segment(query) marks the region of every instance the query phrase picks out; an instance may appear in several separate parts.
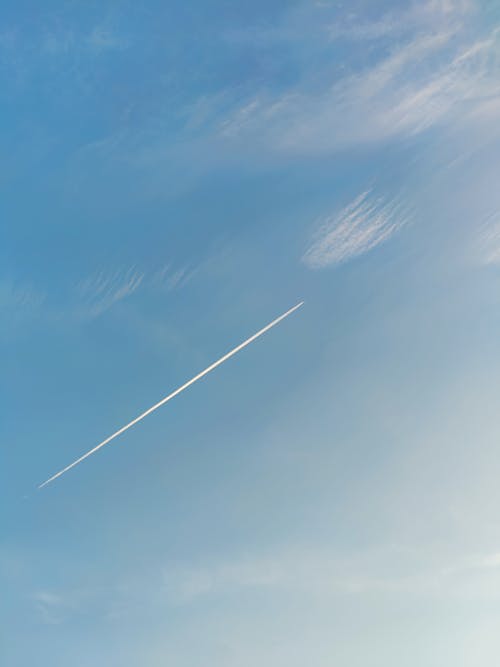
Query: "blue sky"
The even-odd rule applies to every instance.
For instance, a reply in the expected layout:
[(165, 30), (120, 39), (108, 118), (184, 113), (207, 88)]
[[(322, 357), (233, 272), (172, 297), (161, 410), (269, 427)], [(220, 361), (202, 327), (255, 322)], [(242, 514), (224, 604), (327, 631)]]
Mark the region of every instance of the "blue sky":
[[(500, 327), (500, 9), (495, 1), (459, 0), (316, 2), (58, 2), (5, 2), (0, 31), (1, 112), (0, 283), (1, 414), (0, 657), (4, 665), (136, 667), (190, 666), (441, 667), (497, 666), (500, 643), (500, 528), (498, 523)], [(35, 487), (302, 298), (305, 307), (115, 442), (39, 492)]]

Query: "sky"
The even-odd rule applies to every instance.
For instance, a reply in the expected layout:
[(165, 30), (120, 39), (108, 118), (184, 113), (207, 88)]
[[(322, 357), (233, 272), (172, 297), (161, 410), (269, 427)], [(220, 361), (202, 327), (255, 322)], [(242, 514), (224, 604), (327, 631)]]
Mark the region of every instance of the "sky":
[[(0, 21), (0, 186), (0, 662), (11, 666), (202, 667), (496, 667), (500, 650), (500, 445), (500, 187), (500, 5), (494, 0), (350, 0), (157, 1), (5, 0)], [(40, 491), (37, 486), (302, 299), (305, 306), (145, 420)]]

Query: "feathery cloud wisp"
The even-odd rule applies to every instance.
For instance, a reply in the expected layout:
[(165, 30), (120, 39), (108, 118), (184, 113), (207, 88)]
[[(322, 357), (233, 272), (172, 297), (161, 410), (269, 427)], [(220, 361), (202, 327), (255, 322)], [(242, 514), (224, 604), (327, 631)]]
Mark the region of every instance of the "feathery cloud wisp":
[(79, 302), (79, 312), (85, 317), (93, 318), (99, 316), (119, 302), (127, 299), (141, 290), (153, 289), (172, 292), (185, 286), (199, 270), (199, 265), (188, 264), (178, 267), (169, 262), (156, 271), (150, 272), (139, 270), (136, 266), (132, 266), (127, 269), (118, 269), (113, 271), (101, 270), (76, 283), (75, 292)]
[(32, 286), (15, 283), (10, 280), (0, 280), (0, 310), (8, 310), (11, 312), (26, 309), (35, 309), (42, 305), (45, 298), (45, 294), (38, 291)]
[(75, 609), (72, 602), (60, 595), (51, 591), (42, 590), (35, 593), (33, 597), (36, 609), (43, 623), (50, 625), (58, 625), (63, 623), (68, 614)]
[[(373, 30), (374, 38), (380, 40), (382, 55), (342, 76), (340, 70), (325, 70), (324, 85), (311, 88), (306, 79), (275, 95), (269, 88), (257, 91), (228, 112), (219, 126), (219, 136), (229, 142), (239, 141), (243, 146), (251, 137), (269, 150), (301, 154), (326, 153), (349, 145), (379, 142), (403, 136), (414, 136), (439, 124), (472, 119), (479, 109), (500, 98), (499, 71), (499, 28), (472, 38), (464, 28), (465, 6), (448, 3), (426, 3), (425, 21), (436, 15), (441, 19), (434, 30), (422, 30), (422, 19), (415, 12), (387, 17), (380, 23), (364, 25), (365, 33)], [(402, 29), (402, 38), (389, 46), (384, 42), (388, 34), (397, 33)]]
[(144, 274), (132, 267), (125, 272), (117, 271), (111, 274), (103, 272), (94, 275), (80, 282), (76, 287), (77, 293), (83, 300), (85, 310), (92, 318), (107, 310), (114, 304), (130, 296), (137, 291), (144, 279)]
[(484, 264), (500, 264), (500, 214), (497, 212), (496, 214), (490, 215), (482, 226), (482, 232), (479, 239), (480, 251), (480, 262)]
[(42, 314), (47, 295), (42, 291), (32, 285), (28, 285), (9, 279), (0, 279), (0, 338), (4, 335), (11, 336), (18, 330), (18, 327), (23, 326), (37, 318)]
[(407, 222), (407, 215), (399, 203), (395, 202), (386, 203), (383, 199), (370, 197), (372, 191), (368, 190), (360, 195), (339, 213), (324, 220), (314, 236), (312, 243), (303, 255), (302, 260), (309, 268), (317, 269), (344, 262), (352, 258), (365, 253), (385, 241)]
[(259, 556), (237, 558), (233, 560), (201, 566), (177, 566), (173, 564), (165, 568), (163, 574), (163, 590), (169, 600), (176, 604), (191, 604), (201, 597), (244, 593), (248, 590), (271, 591), (273, 595), (292, 590), (331, 598), (340, 594), (359, 595), (376, 592), (409, 593), (432, 593), (440, 590), (453, 591), (454, 595), (483, 595), (485, 591), (482, 577), (497, 573), (500, 565), (499, 553), (476, 555), (440, 553), (425, 549), (417, 549), (395, 544), (390, 544), (351, 554), (347, 559), (329, 549), (286, 550)]

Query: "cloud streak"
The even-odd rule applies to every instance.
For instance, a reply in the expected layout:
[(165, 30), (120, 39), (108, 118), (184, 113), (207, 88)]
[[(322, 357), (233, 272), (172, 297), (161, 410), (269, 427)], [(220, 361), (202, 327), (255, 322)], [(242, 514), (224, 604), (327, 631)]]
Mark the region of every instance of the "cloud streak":
[(95, 317), (104, 312), (118, 302), (134, 294), (140, 287), (144, 279), (144, 273), (137, 271), (134, 266), (125, 271), (127, 272), (117, 271), (113, 273), (100, 272), (78, 283), (76, 287), (77, 294), (83, 301), (85, 310), (91, 317)]
[(275, 596), (281, 591), (292, 591), (327, 597), (342, 595), (362, 595), (370, 593), (432, 594), (441, 591), (480, 596), (486, 592), (482, 577), (497, 576), (500, 568), (500, 555), (496, 553), (473, 556), (453, 553), (440, 553), (430, 549), (420, 549), (391, 544), (352, 553), (347, 558), (330, 549), (317, 548), (307, 551), (295, 549), (258, 556), (242, 557), (227, 561), (197, 567), (171, 564), (163, 571), (163, 591), (173, 604), (191, 604), (204, 597), (236, 594), (240, 596), (250, 591), (270, 591)]
[(69, 465), (64, 468), (49, 478), (37, 487), (40, 489), (47, 485), (80, 463), (129, 429), (162, 406), (223, 363), (243, 349), (294, 312), (304, 304), (301, 302), (277, 318), (239, 345), (226, 354), (154, 405), (117, 431)]
[(78, 307), (80, 314), (85, 317), (92, 318), (97, 317), (120, 302), (125, 300), (142, 290), (153, 289), (172, 292), (185, 286), (198, 270), (198, 266), (185, 265), (180, 267), (168, 263), (156, 271), (151, 272), (140, 270), (134, 265), (126, 269), (118, 269), (114, 271), (101, 270), (94, 273), (76, 284), (74, 291), (79, 302)]
[[(109, 164), (123, 170), (124, 165), (149, 175), (145, 190), (149, 193), (160, 185), (164, 195), (167, 181), (171, 192), (190, 186), (176, 165), (189, 163), (192, 179), (229, 162), (283, 160), (292, 157), (329, 155), (353, 147), (377, 146), (403, 139), (423, 141), (425, 132), (433, 128), (444, 130), (457, 127), (484, 127), (486, 121), (496, 132), (500, 95), (500, 31), (490, 24), (482, 29), (474, 18), (479, 12), (475, 3), (464, 0), (429, 0), (411, 3), (404, 10), (395, 5), (391, 10), (367, 20), (366, 3), (349, 3), (349, 11), (332, 3), (299, 3), (272, 25), (250, 25), (242, 31), (224, 33), (225, 47), (252, 53), (257, 61), (268, 56), (269, 48), (277, 55), (276, 67), (267, 76), (243, 78), (239, 86), (222, 84), (198, 97), (188, 97), (176, 117), (182, 121), (174, 142), (163, 120), (154, 113), (144, 119), (147, 131), (138, 132), (129, 126), (119, 125), (112, 135), (79, 149), (78, 160)], [(276, 72), (297, 70), (297, 76), (286, 81), (276, 77)], [(167, 89), (159, 88), (160, 98)]]
[(0, 337), (13, 335), (28, 323), (30, 323), (39, 318), (43, 312), (46, 304), (47, 295), (43, 292), (29, 284), (25, 284), (9, 279), (0, 279)]
[(479, 244), (480, 258), (480, 263), (488, 265), (496, 265), (500, 263), (500, 212), (496, 212), (488, 217), (482, 227)]
[(337, 214), (323, 220), (312, 241), (302, 258), (303, 263), (311, 269), (320, 269), (333, 265), (342, 263), (365, 253), (386, 241), (407, 222), (408, 216), (398, 202), (386, 202), (382, 199), (372, 197), (372, 192), (368, 189)]
[[(353, 29), (361, 40), (365, 33), (380, 43), (382, 55), (370, 63), (362, 64), (343, 77), (338, 70), (325, 69), (322, 79), (325, 85), (311, 87), (307, 78), (276, 95), (269, 88), (258, 91), (227, 112), (218, 129), (220, 139), (243, 146), (251, 140), (270, 151), (299, 154), (323, 154), (353, 145), (376, 143), (404, 136), (415, 136), (436, 125), (469, 118), (479, 109), (500, 98), (499, 71), (499, 28), (472, 39), (464, 27), (463, 20), (467, 12), (466, 3), (427, 3), (425, 12), (389, 16)], [(440, 19), (436, 29), (421, 30), (426, 21), (436, 14)], [(386, 44), (387, 38), (397, 36), (400, 30), (404, 36), (395, 43)], [(326, 54), (330, 46), (319, 38)], [(340, 29), (345, 38), (344, 27)]]

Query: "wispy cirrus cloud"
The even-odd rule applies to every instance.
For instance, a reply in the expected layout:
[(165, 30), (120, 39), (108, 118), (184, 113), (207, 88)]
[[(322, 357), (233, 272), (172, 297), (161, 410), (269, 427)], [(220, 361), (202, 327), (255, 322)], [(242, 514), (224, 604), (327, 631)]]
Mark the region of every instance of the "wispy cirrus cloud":
[(125, 271), (116, 271), (111, 273), (102, 271), (87, 278), (77, 284), (76, 289), (78, 295), (81, 299), (85, 312), (94, 317), (109, 309), (116, 303), (129, 297), (137, 291), (143, 282), (144, 278), (144, 273), (138, 271), (134, 266)]
[(168, 262), (164, 267), (153, 273), (151, 279), (152, 283), (159, 287), (161, 289), (165, 289), (168, 291), (173, 291), (182, 287), (189, 281), (192, 279), (199, 269), (199, 266), (192, 267), (191, 265), (187, 265), (177, 268)]
[(103, 55), (107, 52), (126, 49), (128, 44), (123, 35), (117, 33), (112, 26), (108, 26), (104, 23), (98, 23), (89, 30), (84, 31), (78, 26), (56, 22), (49, 23), (45, 26), (39, 25), (34, 33), (28, 36), (17, 26), (5, 26), (0, 35), (0, 63), (14, 67), (19, 67), (26, 71), (33, 66), (32, 58), (35, 53), (38, 61), (43, 58), (61, 58), (74, 56), (91, 58)]
[(277, 94), (271, 86), (263, 87), (226, 112), (218, 127), (219, 136), (231, 143), (242, 145), (250, 140), (268, 151), (307, 154), (327, 153), (353, 145), (380, 142), (407, 136), (415, 136), (436, 125), (473, 117), (477, 110), (500, 98), (500, 50), (499, 29), (494, 26), (488, 31), (467, 30), (477, 7), (473, 2), (447, 2), (443, 0), (411, 4), (409, 8), (391, 11), (367, 21), (367, 11), (335, 13), (327, 32), (317, 30), (317, 49), (336, 59), (335, 45), (346, 40), (370, 40), (369, 59), (352, 58), (340, 67), (333, 68), (323, 63), (322, 77), (313, 80), (308, 73)]
[(74, 608), (74, 603), (66, 597), (52, 591), (44, 590), (40, 590), (35, 593), (33, 597), (36, 609), (43, 623), (50, 625), (58, 625), (64, 622), (64, 621)]
[(86, 33), (68, 26), (62, 26), (55, 30), (54, 29), (46, 31), (44, 35), (38, 35), (39, 43), (35, 43), (41, 55), (58, 56), (77, 54), (91, 56), (97, 56), (102, 54), (107, 51), (118, 50), (123, 49), (126, 45), (125, 40), (113, 30), (103, 24), (98, 24)]
[(491, 265), (500, 263), (500, 212), (496, 212), (488, 217), (481, 227), (479, 238), (479, 261), (483, 264)]
[(474, 4), (472, 0), (423, 0), (401, 8), (396, 7), (371, 20), (366, 20), (364, 11), (352, 11), (332, 22), (328, 27), (328, 32), (331, 38), (337, 40), (366, 41), (379, 40), (389, 36), (401, 37), (408, 33), (416, 30), (429, 31), (433, 32), (444, 27), (448, 29), (452, 26), (458, 28), (466, 17), (474, 13)]
[(46, 300), (46, 296), (45, 292), (32, 285), (6, 278), (0, 281), (0, 318), (1, 322), (0, 333), (14, 332), (20, 326), (36, 318), (40, 313)]
[(386, 201), (382, 198), (374, 196), (370, 189), (361, 194), (338, 213), (328, 217), (322, 221), (313, 236), (312, 241), (302, 258), (303, 263), (311, 269), (319, 269), (342, 263), (365, 253), (386, 241), (409, 220), (409, 214), (398, 201)]
[(377, 592), (416, 594), (432, 594), (440, 590), (462, 595), (482, 596), (488, 594), (487, 582), (492, 579), (497, 582), (500, 571), (500, 558), (498, 553), (474, 555), (434, 553), (432, 549), (418, 549), (397, 545), (386, 545), (379, 548), (370, 548), (361, 553), (353, 553), (347, 558), (328, 550), (293, 550), (258, 556), (249, 556), (205, 566), (166, 567), (163, 574), (163, 592), (173, 604), (190, 604), (203, 597), (237, 594), (241, 595), (246, 591), (272, 591), (274, 595), (286, 591), (330, 597), (338, 595), (360, 595)]
[(44, 287), (8, 277), (0, 278), (0, 336), (12, 336), (23, 326), (41, 322), (54, 324), (68, 317), (84, 320), (90, 320), (100, 316), (122, 303), (141, 294), (155, 297), (176, 292), (184, 288), (200, 270), (203, 264), (168, 262), (155, 268), (143, 269), (134, 264), (123, 268), (104, 268), (94, 271), (67, 287), (45, 285)]
[(498, 32), (494, 31), (483, 39), (456, 46), (454, 29), (427, 35), (419, 35), (394, 49), (374, 65), (357, 73), (332, 81), (325, 89), (306, 93), (299, 86), (276, 97), (264, 90), (229, 113), (219, 126), (220, 137), (232, 141), (247, 141), (250, 137), (274, 150), (300, 154), (326, 153), (352, 145), (378, 142), (402, 136), (416, 135), (444, 121), (453, 122), (462, 118), (469, 118), (483, 106), (500, 97), (499, 73), (500, 69)]
[(37, 308), (42, 304), (45, 299), (45, 294), (41, 292), (33, 286), (24, 284), (10, 280), (0, 280), (0, 308), (3, 310), (17, 311), (22, 310), (29, 310)]
[(109, 614), (113, 605), (120, 602), (116, 588), (112, 585), (96, 588), (69, 588), (59, 589), (45, 588), (36, 590), (30, 597), (36, 613), (40, 621), (46, 625), (61, 625), (71, 622), (77, 616), (82, 617), (99, 616), (103, 618)]
[(154, 569), (131, 581), (109, 578), (94, 588), (40, 589), (29, 595), (30, 599), (41, 622), (48, 625), (60, 625), (72, 621), (76, 616), (98, 618), (108, 621), (141, 614), (146, 610), (164, 610), (166, 606), (193, 605), (204, 599), (234, 596), (245, 599), (247, 595), (269, 593), (275, 598), (292, 593), (331, 600), (339, 596), (360, 596), (385, 593), (430, 596), (441, 593), (460, 598), (498, 598), (500, 575), (500, 553), (487, 551), (466, 553), (439, 549), (429, 545), (418, 548), (400, 544), (382, 544), (346, 554), (327, 547), (316, 546), (306, 549), (300, 546), (279, 548), (266, 552), (236, 554), (203, 563), (170, 563)]
[(86, 47), (92, 54), (97, 55), (107, 51), (120, 50), (126, 47), (127, 43), (123, 37), (104, 25), (97, 25), (92, 30), (84, 39), (84, 43)]
[(76, 284), (75, 291), (78, 302), (78, 310), (86, 317), (96, 317), (107, 311), (120, 302), (124, 301), (144, 290), (151, 290), (172, 292), (182, 288), (197, 273), (198, 267), (187, 265), (179, 267), (171, 263), (168, 263), (156, 270), (141, 270), (134, 265), (126, 269), (106, 270), (97, 271)]
[[(369, 9), (363, 1), (349, 3), (349, 10), (334, 3), (297, 3), (292, 10), (283, 12), (275, 23), (250, 26), (221, 35), (224, 44), (239, 53), (252, 54), (254, 62), (267, 58), (270, 48), (278, 60), (272, 72), (242, 80), (240, 85), (221, 85), (192, 99), (188, 94), (175, 119), (180, 122), (174, 138), (165, 128), (165, 123), (154, 113), (143, 119), (147, 131), (138, 132), (130, 125), (118, 127), (113, 134), (81, 149), (79, 159), (124, 164), (148, 173), (160, 164), (171, 170), (173, 164), (187, 161), (202, 173), (228, 161), (256, 160), (263, 161), (294, 157), (327, 155), (356, 146), (373, 146), (404, 140), (415, 140), (432, 128), (447, 128), (469, 124), (496, 128), (500, 98), (500, 34), (494, 25), (473, 21), (480, 12), (477, 3), (467, 0), (428, 0), (408, 3), (404, 8), (396, 4), (386, 13)], [(168, 187), (186, 187), (179, 180), (179, 170), (173, 168)], [(147, 188), (154, 190), (159, 178), (148, 178)], [(279, 72), (296, 71), (295, 77), (282, 77)], [(165, 182), (163, 169), (159, 180), (164, 193)], [(160, 99), (164, 93), (161, 86), (157, 93)], [(363, 41), (363, 49), (352, 42)]]
[[(404, 590), (415, 586), (424, 578), (434, 574), (428, 559), (410, 549), (396, 546), (391, 546), (378, 549), (371, 549), (363, 554), (352, 554), (348, 560), (327, 549), (316, 549), (312, 550), (294, 549), (262, 555), (246, 556), (201, 567), (167, 567), (163, 572), (164, 591), (168, 599), (177, 604), (189, 604), (201, 597), (234, 594), (253, 590), (290, 591), (309, 594), (317, 594), (328, 597), (338, 594), (361, 594), (376, 590)], [(390, 568), (385, 564), (391, 562)]]

